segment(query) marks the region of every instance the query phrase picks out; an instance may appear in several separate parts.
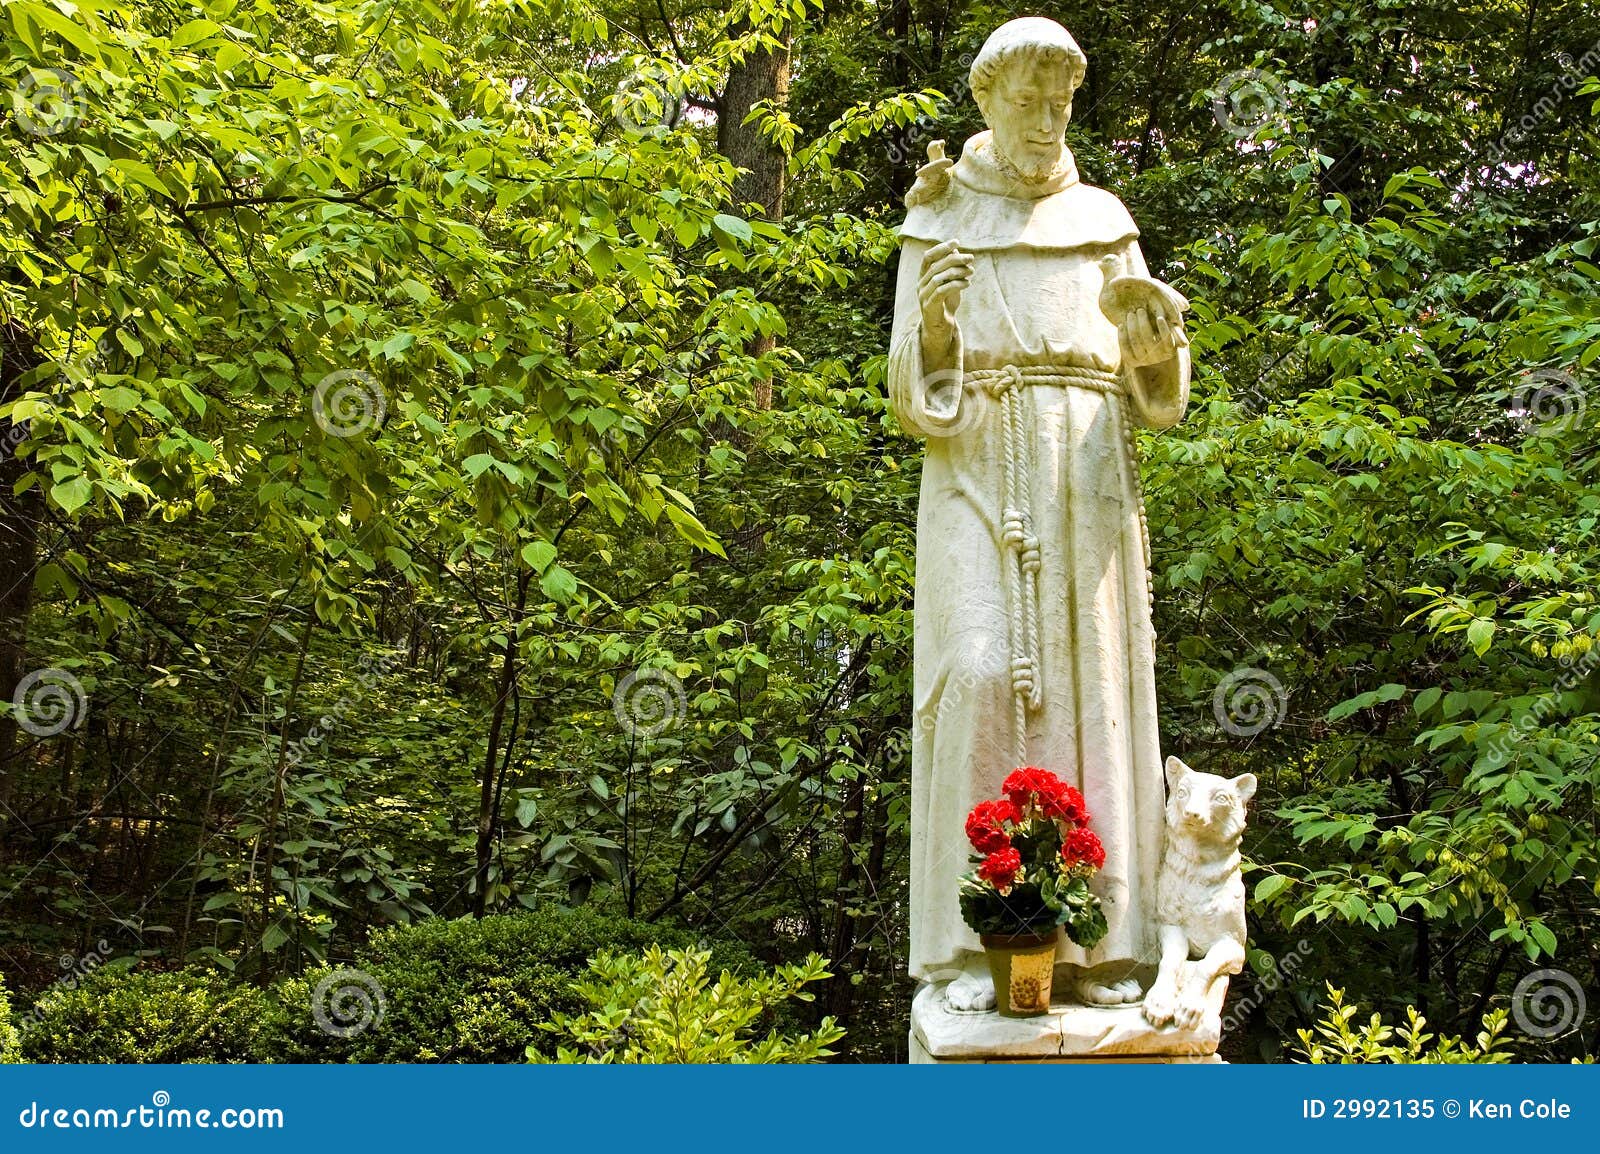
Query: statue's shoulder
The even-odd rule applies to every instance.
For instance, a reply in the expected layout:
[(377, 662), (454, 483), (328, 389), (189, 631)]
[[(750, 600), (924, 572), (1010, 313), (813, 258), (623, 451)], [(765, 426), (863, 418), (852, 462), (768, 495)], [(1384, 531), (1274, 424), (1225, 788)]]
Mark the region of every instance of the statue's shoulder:
[(1074, 211), (1100, 217), (1138, 233), (1130, 213), (1118, 196), (1106, 189), (1082, 183), (1077, 183), (1055, 195), (1075, 199)]
[(994, 250), (1022, 247), (1050, 250), (1114, 248), (1137, 238), (1138, 232), (1128, 211), (1112, 192), (1082, 184), (1071, 152), (1064, 152), (1054, 172), (1040, 179), (1027, 178), (997, 155), (992, 132), (986, 131), (967, 139), (960, 159), (951, 165), (943, 159), (941, 141), (930, 147), (930, 162), (919, 169), (917, 180), (907, 196), (908, 214), (901, 231), (902, 239), (941, 243), (951, 239), (969, 251)]
[(934, 195), (911, 203), (900, 237), (938, 243), (952, 239), (970, 251), (1002, 249), (1019, 246), (1046, 249), (1075, 249), (1087, 247), (1113, 247), (1136, 239), (1139, 231), (1122, 201), (1108, 190), (1076, 182), (1038, 199), (1012, 197), (982, 189), (962, 181), (959, 174)]

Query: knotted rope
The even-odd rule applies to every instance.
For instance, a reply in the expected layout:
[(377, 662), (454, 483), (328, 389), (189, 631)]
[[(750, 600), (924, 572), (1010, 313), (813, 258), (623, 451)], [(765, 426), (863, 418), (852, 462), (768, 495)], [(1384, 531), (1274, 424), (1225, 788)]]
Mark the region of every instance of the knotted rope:
[(1000, 395), (1004, 389), (1010, 388), (1013, 380), (1020, 381), (1020, 386), (1047, 385), (1080, 387), (1104, 393), (1119, 394), (1123, 393), (1123, 384), (1118, 374), (1083, 366), (1063, 364), (1059, 365), (1008, 365), (998, 369), (978, 369), (965, 372), (966, 379), (985, 388), (992, 395)]
[(1008, 629), (1011, 682), (1014, 705), (1014, 753), (1017, 766), (1027, 763), (1026, 737), (1028, 713), (1042, 705), (1042, 616), (1039, 591), (1040, 544), (1032, 523), (1031, 479), (1034, 466), (1034, 435), (1024, 391), (1027, 386), (1044, 385), (1081, 387), (1111, 395), (1120, 433), (1128, 449), (1139, 513), (1145, 566), (1150, 560), (1142, 488), (1133, 451), (1133, 429), (1122, 410), (1122, 384), (1117, 374), (1086, 367), (1067, 365), (1007, 365), (1000, 369), (973, 370), (965, 374), (967, 380), (1001, 402), (1001, 445), (1002, 495), (1001, 542), (1009, 608)]

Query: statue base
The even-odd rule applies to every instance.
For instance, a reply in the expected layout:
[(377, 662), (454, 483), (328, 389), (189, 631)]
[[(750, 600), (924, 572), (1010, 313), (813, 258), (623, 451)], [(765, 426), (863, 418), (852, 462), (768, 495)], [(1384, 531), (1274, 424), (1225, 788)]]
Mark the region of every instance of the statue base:
[(1208, 990), (1206, 1014), (1194, 1029), (1150, 1026), (1137, 1003), (1110, 1007), (1057, 1003), (1045, 1014), (1031, 1018), (1006, 1018), (993, 1011), (969, 1012), (950, 1010), (944, 1002), (945, 982), (921, 984), (913, 1000), (909, 1053), (911, 1064), (1012, 1062), (1055, 1063), (1071, 1062), (1222, 1063), (1218, 1054), (1228, 977), (1220, 975)]

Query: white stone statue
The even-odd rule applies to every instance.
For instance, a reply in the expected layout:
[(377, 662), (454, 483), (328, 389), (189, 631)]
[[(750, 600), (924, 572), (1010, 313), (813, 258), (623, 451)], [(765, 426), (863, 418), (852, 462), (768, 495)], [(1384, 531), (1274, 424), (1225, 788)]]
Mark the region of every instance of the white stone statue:
[(1246, 904), (1239, 849), (1248, 803), (1258, 785), (1254, 775), (1245, 773), (1231, 780), (1194, 771), (1174, 756), (1166, 761), (1168, 792), (1165, 851), (1157, 898), (1161, 952), (1158, 976), (1144, 999), (1143, 1014), (1152, 1025), (1194, 1029), (1206, 1013), (1211, 986), (1222, 973), (1239, 974), (1246, 957)]
[(1182, 419), (1191, 375), (1179, 293), (1149, 278), (1133, 220), (1114, 194), (1082, 184), (1063, 137), (1087, 59), (1064, 27), (1045, 18), (1010, 21), (992, 34), (971, 66), (971, 89), (990, 130), (972, 138), (954, 163), (935, 145), (908, 199), (889, 367), (891, 403), (904, 430), (927, 439), (917, 533), (913, 756), (910, 973), (926, 980), (961, 974), (946, 990), (951, 1009), (987, 1009), (994, 999), (979, 942), (958, 913), (958, 877), (968, 867), (964, 818), (975, 801), (994, 796), (1010, 769), (1032, 763), (1052, 770), (1081, 789), (1108, 857), (1095, 882), (1110, 928), (1102, 943), (1087, 953), (1063, 939), (1058, 954), (1087, 1003), (1116, 1005), (1141, 999), (1133, 968), (1158, 956), (1156, 889), (1162, 851), (1163, 779), (1157, 731), (1147, 538), (1133, 437), (1136, 425), (1161, 430)]

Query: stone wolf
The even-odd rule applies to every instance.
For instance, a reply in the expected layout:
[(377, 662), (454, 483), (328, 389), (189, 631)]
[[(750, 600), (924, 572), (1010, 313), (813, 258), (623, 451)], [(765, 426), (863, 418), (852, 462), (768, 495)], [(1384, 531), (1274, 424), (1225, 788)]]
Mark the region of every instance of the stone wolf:
[(1247, 773), (1231, 779), (1195, 771), (1173, 756), (1165, 762), (1168, 792), (1164, 856), (1156, 894), (1161, 952), (1158, 974), (1143, 1002), (1143, 1015), (1154, 1026), (1198, 1027), (1205, 1013), (1208, 989), (1219, 975), (1240, 973), (1246, 956), (1245, 890), (1241, 875), (1239, 847), (1246, 820), (1246, 807), (1257, 787), (1257, 777)]

